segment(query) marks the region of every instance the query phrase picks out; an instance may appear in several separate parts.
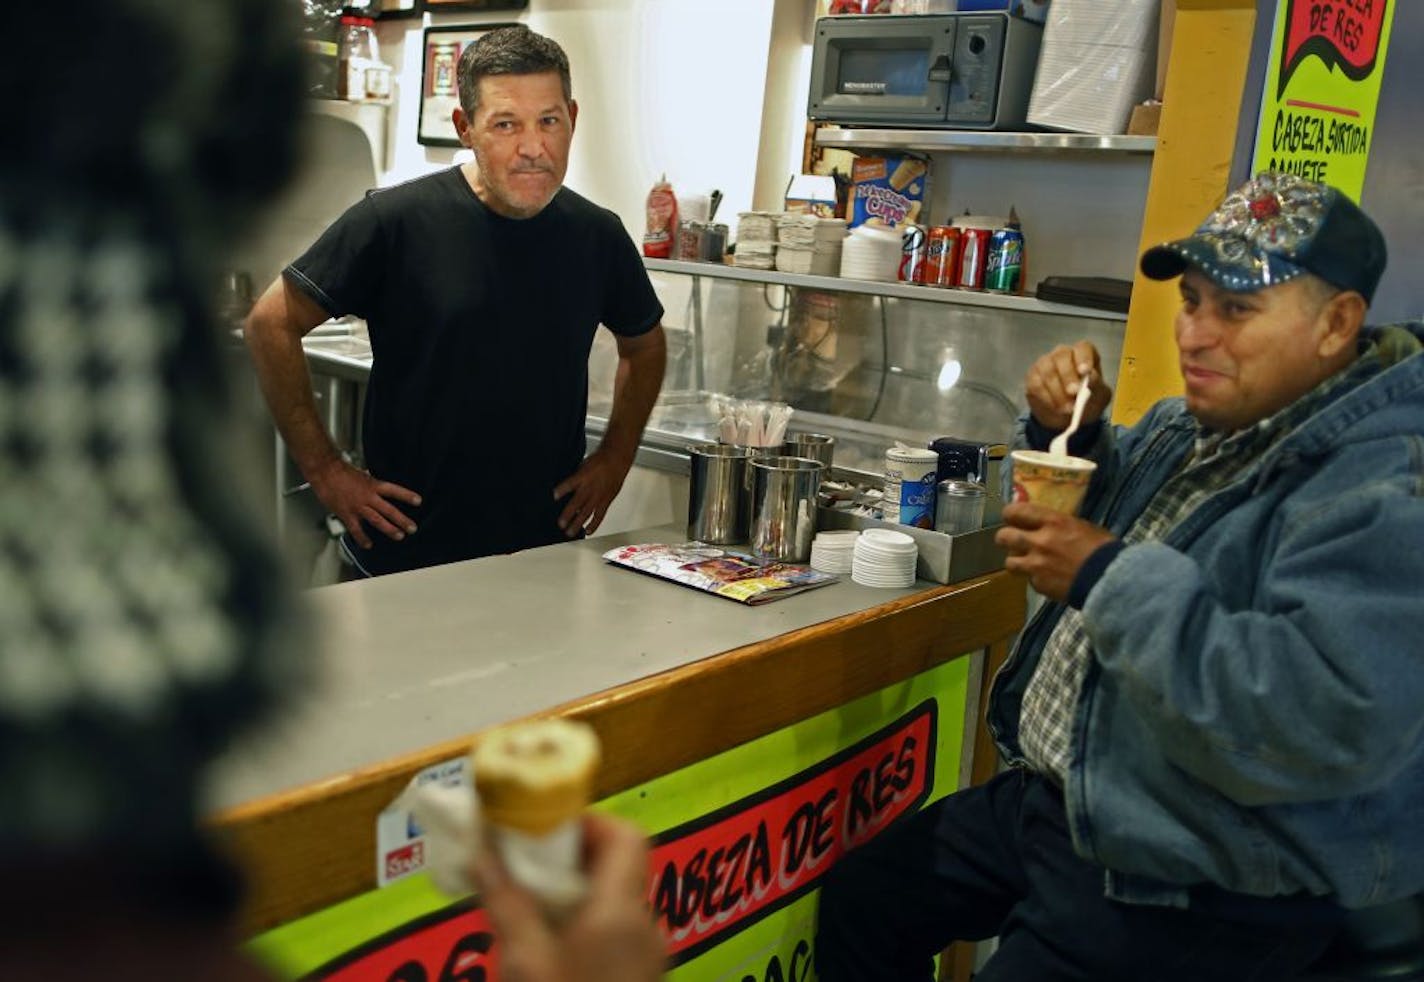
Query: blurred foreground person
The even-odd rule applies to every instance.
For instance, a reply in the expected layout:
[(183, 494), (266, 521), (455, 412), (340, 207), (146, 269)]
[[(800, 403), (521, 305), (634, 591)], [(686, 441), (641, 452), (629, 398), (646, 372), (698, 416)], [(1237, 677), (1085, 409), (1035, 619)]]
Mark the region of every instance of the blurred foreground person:
[(258, 974), (238, 953), (229, 925), (238, 897), (236, 878), (196, 832), (198, 790), (204, 767), (239, 733), (277, 709), (280, 694), (305, 686), (289, 591), (248, 504), (248, 475), (223, 373), (221, 339), (207, 308), (223, 247), (291, 171), (302, 74), (293, 9), (279, 0), (75, 0), (59, 10), (38, 3), (6, 11), (14, 37), (63, 36), (67, 71), (38, 71), (29, 58), (1, 64), (10, 150), (0, 160), (0, 841), (0, 879), (11, 902), (0, 925), (0, 979), (247, 979)]
[(1193, 235), (1147, 250), (1140, 267), (1152, 279), (1180, 278), (1182, 305), (1174, 327), (1186, 397), (1162, 400), (1130, 429), (1101, 421), (1110, 398), (1094, 348), (1085, 342), (1048, 353), (1030, 369), (1019, 444), (1041, 450), (1067, 425), (1078, 386), (1090, 384), (1086, 420), (1068, 450), (1098, 464), (1080, 518), (1024, 502), (1006, 507), (996, 541), (1009, 553), (1005, 568), (1024, 576), (1049, 600), (1028, 623), (993, 689), (987, 721), (1011, 770), (906, 819), (832, 869), (822, 895), (817, 958), (822, 981), (930, 978), (930, 956), (955, 940), (1001, 939), (979, 982), (1286, 980), (1296, 977), (1330, 942), (1344, 910), (1382, 905), (1424, 891), (1424, 669), (1421, 541), (1424, 537), (1424, 324), (1365, 327), (1366, 310), (1386, 265), (1385, 243), (1375, 223), (1335, 188), (1266, 173), (1233, 192)]
[[(74, 0), (58, 11), (37, 3), (6, 10), (14, 37), (62, 36), (70, 72), (39, 72), (23, 57), (0, 62), (11, 150), (0, 158), (0, 878), (9, 901), (0, 924), (0, 980), (237, 981), (265, 977), (241, 952), (233, 921), (241, 884), (197, 830), (204, 767), (238, 734), (280, 709), (280, 696), (309, 686), (302, 627), (273, 550), (246, 505), (247, 468), (222, 369), (221, 338), (207, 307), (222, 251), (291, 171), (303, 73), (294, 5), (282, 0)], [(503, 917), (518, 936), (518, 912)]]

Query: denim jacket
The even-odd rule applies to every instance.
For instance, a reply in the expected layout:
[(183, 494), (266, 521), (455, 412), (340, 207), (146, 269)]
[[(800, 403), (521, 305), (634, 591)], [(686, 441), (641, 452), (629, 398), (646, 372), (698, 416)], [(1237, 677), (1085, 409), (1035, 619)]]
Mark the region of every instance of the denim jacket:
[[(1161, 540), (1123, 547), (1088, 592), (1082, 614), (1095, 651), (1073, 725), (1073, 752), (1063, 793), (1075, 849), (1108, 869), (1106, 893), (1120, 900), (1184, 906), (1192, 885), (1205, 884), (1256, 896), (1327, 896), (1350, 908), (1424, 892), (1424, 353), (1416, 351), (1341, 393), (1189, 514)], [(1121, 536), (1194, 446), (1195, 424), (1180, 399), (1166, 399), (1130, 429), (1103, 426), (1090, 453), (1100, 463), (1082, 514)], [(988, 724), (1007, 760), (1022, 763), (1017, 727), (1024, 691), (1063, 606), (1049, 603), (1030, 620), (993, 687)], [(1403, 327), (1424, 342), (1424, 325)]]

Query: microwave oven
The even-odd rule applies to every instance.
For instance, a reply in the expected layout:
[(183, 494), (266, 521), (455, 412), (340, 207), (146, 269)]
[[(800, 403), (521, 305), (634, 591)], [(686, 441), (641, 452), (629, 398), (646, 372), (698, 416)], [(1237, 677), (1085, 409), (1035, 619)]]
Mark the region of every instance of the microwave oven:
[(1025, 122), (1043, 29), (1041, 25), (999, 11), (900, 16), (875, 15), (822, 17), (816, 21), (808, 115), (813, 120), (859, 125), (991, 130), (1022, 128)]

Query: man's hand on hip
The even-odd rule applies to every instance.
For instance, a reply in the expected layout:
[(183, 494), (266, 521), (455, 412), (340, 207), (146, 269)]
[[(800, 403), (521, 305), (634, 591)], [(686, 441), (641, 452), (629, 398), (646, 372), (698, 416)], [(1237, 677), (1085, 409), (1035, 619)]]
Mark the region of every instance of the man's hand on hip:
[(1004, 507), (1002, 514), (1004, 525), (996, 534), (995, 542), (1009, 553), (1004, 566), (1008, 571), (1027, 577), (1035, 590), (1047, 598), (1058, 601), (1066, 600), (1077, 573), (1089, 556), (1101, 546), (1114, 540), (1114, 536), (1104, 528), (1070, 515), (1029, 503), (1014, 503)]
[(556, 501), (568, 498), (559, 518), (560, 528), (572, 539), (582, 531), (585, 535), (594, 533), (602, 521), (611, 503), (619, 491), (632, 464), (632, 456), (620, 455), (601, 447), (584, 460), (576, 472), (557, 486), (552, 493)]
[(337, 458), (311, 478), (312, 488), (323, 505), (338, 518), (361, 548), (368, 549), (373, 545), (364, 526), (368, 526), (393, 540), (400, 541), (417, 530), (416, 523), (393, 502), (399, 501), (418, 507), (422, 498), (416, 492), (394, 483), (379, 480)]

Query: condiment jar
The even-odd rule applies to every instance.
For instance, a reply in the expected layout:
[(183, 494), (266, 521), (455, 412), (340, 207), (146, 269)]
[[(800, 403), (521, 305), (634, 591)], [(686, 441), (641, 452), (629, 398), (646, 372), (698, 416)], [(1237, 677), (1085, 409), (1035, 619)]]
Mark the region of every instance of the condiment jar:
[(938, 483), (937, 489), (935, 519), (935, 531), (951, 535), (958, 535), (974, 531), (982, 527), (986, 501), (986, 488), (980, 483), (958, 479), (947, 479)]

